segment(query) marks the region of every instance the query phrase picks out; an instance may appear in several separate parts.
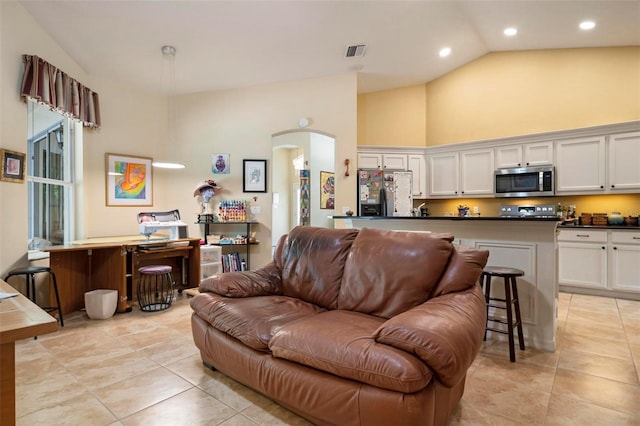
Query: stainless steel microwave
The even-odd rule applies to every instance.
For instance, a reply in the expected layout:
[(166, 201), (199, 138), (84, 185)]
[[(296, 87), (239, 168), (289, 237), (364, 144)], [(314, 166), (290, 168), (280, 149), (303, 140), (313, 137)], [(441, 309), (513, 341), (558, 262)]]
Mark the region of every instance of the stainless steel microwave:
[(535, 167), (511, 168), (497, 169), (494, 175), (494, 192), (496, 197), (528, 197), (553, 196), (555, 187), (553, 166), (539, 166)]

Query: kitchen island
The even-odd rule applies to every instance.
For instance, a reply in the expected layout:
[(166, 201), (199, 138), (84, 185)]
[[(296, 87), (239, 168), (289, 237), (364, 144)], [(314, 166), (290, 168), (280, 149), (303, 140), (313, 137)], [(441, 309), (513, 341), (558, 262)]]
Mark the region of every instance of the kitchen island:
[[(450, 233), (454, 235), (454, 243), (489, 250), (490, 254), (487, 265), (515, 267), (524, 271), (526, 275), (518, 278), (518, 287), (525, 339), (527, 346), (551, 352), (555, 351), (556, 343), (558, 288), (556, 269), (555, 236), (558, 219), (554, 218), (514, 217), (509, 218), (480, 216), (462, 217), (438, 217), (432, 216), (422, 217), (334, 216), (334, 228), (370, 228), (424, 232)], [(502, 286), (493, 285), (491, 291), (496, 290), (495, 296), (501, 297)], [(488, 332), (488, 338), (506, 339), (504, 335)]]

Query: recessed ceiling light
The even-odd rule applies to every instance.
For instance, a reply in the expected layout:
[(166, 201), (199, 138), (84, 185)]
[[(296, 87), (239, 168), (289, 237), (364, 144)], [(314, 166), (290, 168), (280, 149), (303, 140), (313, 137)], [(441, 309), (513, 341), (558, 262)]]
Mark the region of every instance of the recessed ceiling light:
[(582, 30), (590, 30), (594, 28), (595, 26), (595, 22), (591, 21), (584, 21), (580, 23), (579, 26)]
[(443, 48), (439, 51), (439, 56), (441, 57), (445, 57), (449, 56), (451, 52), (451, 48), (447, 47)]
[(513, 36), (517, 34), (518, 30), (514, 27), (509, 27), (505, 29), (504, 29), (503, 33), (507, 36)]

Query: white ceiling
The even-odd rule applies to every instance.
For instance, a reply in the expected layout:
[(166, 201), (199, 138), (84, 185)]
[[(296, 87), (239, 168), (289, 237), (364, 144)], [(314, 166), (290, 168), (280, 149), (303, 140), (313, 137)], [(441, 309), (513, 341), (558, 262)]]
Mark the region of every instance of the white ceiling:
[[(311, 78), (359, 71), (359, 93), (425, 83), (492, 51), (640, 45), (640, 1), (589, 0), (569, 1), (456, 1), (452, 0), (430, 1), (267, 1), (116, 1), (49, 1), (21, 0), (21, 4), (77, 63), (90, 75), (106, 76), (125, 85), (151, 91), (183, 93), (218, 90), (276, 82)], [(174, 86), (167, 76), (169, 64), (162, 56), (161, 47), (166, 44), (176, 46)], [(367, 44), (365, 56), (358, 58), (345, 58), (347, 45), (358, 43)], [(588, 32), (578, 29), (578, 23), (586, 19), (595, 20), (596, 28)], [(508, 39), (501, 33), (506, 26), (516, 26), (520, 33)], [(452, 48), (451, 56), (443, 59), (437, 54), (444, 45)]]

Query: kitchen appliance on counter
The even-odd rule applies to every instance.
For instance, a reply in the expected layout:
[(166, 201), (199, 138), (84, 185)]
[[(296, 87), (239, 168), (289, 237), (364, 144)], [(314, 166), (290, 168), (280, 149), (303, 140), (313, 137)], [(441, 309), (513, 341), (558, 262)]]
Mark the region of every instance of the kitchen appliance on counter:
[(509, 168), (497, 169), (494, 174), (494, 189), (495, 197), (529, 197), (550, 196), (554, 195), (554, 166), (537, 166), (535, 167)]
[(413, 206), (412, 183), (412, 171), (382, 169), (358, 169), (358, 216), (412, 216)]
[(552, 204), (546, 205), (504, 205), (500, 207), (499, 216), (502, 217), (523, 217), (546, 218), (557, 218), (557, 211), (556, 206)]

